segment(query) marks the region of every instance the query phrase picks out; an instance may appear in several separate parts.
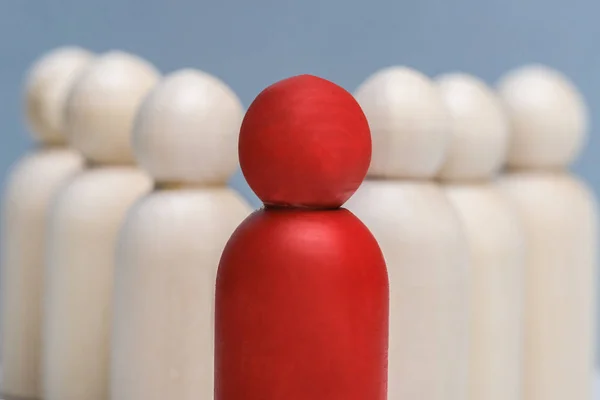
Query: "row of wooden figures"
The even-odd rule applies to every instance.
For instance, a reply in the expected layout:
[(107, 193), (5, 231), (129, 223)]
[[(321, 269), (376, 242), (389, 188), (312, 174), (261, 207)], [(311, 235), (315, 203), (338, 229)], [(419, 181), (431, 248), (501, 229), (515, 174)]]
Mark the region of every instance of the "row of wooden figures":
[[(263, 343), (252, 340), (263, 331), (285, 330), (304, 317), (282, 309), (278, 327), (258, 310), (239, 307), (252, 331), (247, 347), (240, 331), (239, 342), (228, 342), (229, 351), (237, 351), (237, 370), (248, 379), (221, 378), (224, 386), (215, 392), (215, 400), (590, 400), (594, 365), (596, 203), (586, 186), (566, 171), (583, 147), (589, 118), (581, 95), (563, 75), (543, 66), (529, 66), (507, 73), (494, 90), (472, 75), (448, 74), (433, 80), (408, 67), (385, 68), (370, 77), (353, 93), (370, 127), (372, 158), (343, 159), (346, 143), (333, 143), (341, 154), (329, 154), (330, 162), (351, 168), (365, 160), (363, 177), (360, 169), (348, 172), (358, 186), (368, 169), (367, 179), (344, 206), (361, 219), (379, 242), (389, 274), (388, 383), (368, 366), (377, 346), (355, 341), (361, 329), (348, 328), (336, 337), (319, 337), (320, 348), (310, 349), (297, 332), (328, 332), (329, 323), (341, 327), (355, 312), (386, 312), (376, 298), (356, 293), (352, 311), (320, 319), (318, 325), (294, 328), (297, 335), (285, 343)], [(186, 68), (163, 77), (148, 61), (120, 51), (94, 54), (77, 47), (55, 49), (33, 64), (25, 87), (27, 121), (39, 145), (13, 167), (3, 200), (1, 318), (2, 392), (6, 400), (181, 400), (213, 399), (215, 280), (221, 254), (236, 227), (251, 214), (251, 207), (225, 184), (237, 167), (238, 135), (254, 123), (275, 135), (275, 118), (294, 113), (294, 104), (275, 104), (279, 86), (267, 92), (252, 112), (266, 119), (242, 123), (245, 113), (237, 95), (214, 75)], [(335, 265), (361, 263), (361, 240), (338, 256), (337, 242), (312, 226), (306, 228), (305, 218), (284, 226), (274, 220), (282, 240), (289, 240), (286, 248), (311, 252), (311, 257), (337, 257)], [(246, 166), (280, 177), (291, 174), (299, 186), (248, 180), (252, 189), (284, 198), (311, 179), (304, 179), (302, 159), (295, 165), (289, 148), (279, 156), (280, 164), (268, 169), (258, 164), (257, 156), (278, 157), (265, 143), (249, 143)], [(252, 281), (259, 273), (254, 257), (281, 257), (281, 249), (258, 233), (245, 235), (246, 247), (261, 247), (250, 256), (238, 253), (238, 262), (248, 262), (246, 280)], [(297, 360), (283, 362), (266, 377), (263, 366), (270, 359), (253, 356), (274, 349), (287, 355), (318, 351), (323, 361), (309, 367)], [(316, 283), (312, 288), (284, 291), (272, 286), (257, 295), (320, 297), (330, 289)], [(326, 152), (301, 138), (294, 142), (298, 154)], [(344, 375), (336, 367), (343, 348), (346, 364), (352, 364), (355, 375)], [(337, 90), (310, 78), (295, 86), (327, 87), (326, 97)], [(338, 305), (310, 303), (320, 317)], [(300, 121), (294, 129), (311, 131), (314, 121)], [(330, 115), (349, 115), (349, 103)], [(288, 146), (273, 136), (269, 146)], [(377, 379), (379, 390), (363, 389)], [(303, 282), (299, 272), (288, 278)], [(297, 105), (314, 99), (295, 99)]]

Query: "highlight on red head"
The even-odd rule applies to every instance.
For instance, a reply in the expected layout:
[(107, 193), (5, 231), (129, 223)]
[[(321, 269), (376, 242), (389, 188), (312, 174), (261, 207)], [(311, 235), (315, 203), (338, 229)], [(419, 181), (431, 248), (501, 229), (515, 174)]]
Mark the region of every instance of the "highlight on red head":
[(239, 158), (242, 171), (249, 185), (266, 206), (286, 206), (316, 208), (336, 208), (341, 206), (359, 187), (366, 175), (371, 159), (371, 138), (368, 122), (360, 106), (351, 94), (341, 87), (327, 80), (311, 75), (299, 75), (278, 82), (268, 87), (259, 94), (248, 109), (242, 124), (239, 139)]

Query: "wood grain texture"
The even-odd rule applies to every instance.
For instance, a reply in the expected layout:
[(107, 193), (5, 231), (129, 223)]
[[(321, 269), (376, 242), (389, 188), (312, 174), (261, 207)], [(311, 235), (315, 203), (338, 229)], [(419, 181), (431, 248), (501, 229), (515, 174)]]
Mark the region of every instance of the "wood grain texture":
[(74, 46), (66, 46), (54, 49), (44, 54), (35, 61), (27, 73), (24, 88), (24, 109), (29, 132), (38, 143), (39, 147), (25, 155), (9, 172), (7, 186), (3, 195), (2, 234), (0, 255), (1, 281), (0, 352), (3, 364), (2, 375), (2, 398), (40, 398), (42, 393), (41, 382), (42, 300), (44, 267), (47, 237), (47, 218), (54, 198), (60, 188), (69, 178), (83, 167), (83, 158), (75, 151), (67, 148), (63, 114), (64, 103), (72, 86), (94, 57), (90, 51)]
[(587, 186), (567, 170), (579, 155), (586, 141), (589, 125), (589, 112), (582, 96), (570, 80), (560, 72), (542, 65), (527, 65), (506, 73), (498, 84), (498, 91), (511, 122), (511, 138), (506, 173), (500, 181), (502, 190), (515, 206), (524, 225), (527, 244), (526, 273), (524, 373), (524, 400), (589, 400), (592, 395), (595, 351), (598, 250), (598, 218), (597, 201)]
[(524, 225), (528, 249), (526, 271), (524, 380), (526, 400), (561, 400), (566, 398), (576, 400), (590, 399), (592, 395), (594, 366), (598, 228), (597, 223), (598, 216), (596, 202), (586, 185), (566, 173), (523, 172), (510, 174), (502, 178), (500, 186), (516, 207)]
[(151, 182), (147, 175), (132, 167), (106, 167), (84, 171), (77, 175), (59, 194), (53, 209), (50, 224), (46, 270), (43, 351), (43, 398), (49, 400), (107, 400), (109, 393), (109, 350), (112, 315), (112, 296), (117, 235), (128, 209), (144, 194), (150, 190)]
[(367, 180), (346, 204), (349, 210), (356, 214), (374, 234), (384, 254), (388, 270), (390, 285), (389, 390), (388, 399), (461, 400), (466, 399), (468, 386), (469, 288), (469, 279), (467, 246), (458, 217), (441, 188), (434, 182), (420, 181), (373, 181)]
[(213, 399), (214, 340), (214, 303), (216, 274), (221, 254), (228, 239), (239, 224), (252, 210), (232, 189), (224, 188), (185, 188), (155, 191), (139, 202), (130, 212), (120, 234), (116, 268), (115, 309), (113, 329), (111, 368), (111, 400), (161, 400), (172, 397), (182, 400)]
[(509, 123), (497, 94), (480, 79), (463, 73), (451, 73), (440, 76), (436, 80), (450, 116), (450, 144), (444, 164), (438, 174), (442, 187), (456, 211), (465, 233), (469, 252), (471, 317), (470, 321), (469, 372), (469, 400), (520, 400), (522, 396), (522, 358), (525, 258), (525, 234), (516, 212), (496, 186), (495, 179), (506, 160), (509, 143)]
[(7, 186), (4, 193), (2, 214), (1, 285), (0, 289), (2, 310), (0, 325), (2, 329), (0, 347), (3, 365), (2, 372), (2, 394), (27, 398), (40, 398), (42, 393), (40, 372), (41, 366), (42, 324), (44, 268), (47, 241), (48, 217), (54, 198), (60, 189), (83, 165), (82, 156), (66, 148), (42, 148), (30, 153), (16, 164), (10, 174)]
[(493, 182), (476, 184), (446, 184), (444, 190), (458, 214), (466, 234), (469, 250), (469, 263), (471, 280), (470, 293), (471, 320), (469, 357), (470, 385), (469, 399), (478, 400), (520, 400), (522, 395), (522, 387), (524, 283), (525, 271), (525, 235), (517, 214)]

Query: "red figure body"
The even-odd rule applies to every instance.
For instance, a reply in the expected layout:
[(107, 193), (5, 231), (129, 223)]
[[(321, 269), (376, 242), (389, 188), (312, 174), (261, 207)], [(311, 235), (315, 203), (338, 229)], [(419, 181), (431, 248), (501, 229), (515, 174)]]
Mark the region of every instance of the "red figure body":
[(338, 208), (359, 186), (366, 173), (370, 159), (370, 136), (367, 121), (351, 95), (335, 84), (312, 76), (300, 76), (280, 82), (263, 91), (248, 110), (240, 134), (240, 158), (242, 169), (250, 185), (268, 206), (247, 218), (233, 234), (222, 255), (217, 277), (215, 328), (215, 400), (385, 400), (387, 388), (388, 300), (388, 279), (383, 256), (376, 241), (367, 228), (351, 212)]

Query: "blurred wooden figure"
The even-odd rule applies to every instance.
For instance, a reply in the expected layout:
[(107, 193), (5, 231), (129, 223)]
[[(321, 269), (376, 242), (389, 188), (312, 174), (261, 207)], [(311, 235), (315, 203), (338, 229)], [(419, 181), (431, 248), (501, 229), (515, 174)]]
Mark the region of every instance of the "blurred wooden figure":
[(134, 131), (134, 151), (139, 164), (158, 182), (155, 190), (140, 201), (129, 213), (119, 239), (117, 260), (112, 353), (111, 400), (162, 400), (168, 398), (183, 400), (213, 399), (214, 344), (214, 302), (216, 273), (220, 257), (227, 240), (240, 222), (250, 213), (251, 207), (235, 192), (225, 185), (237, 166), (237, 142), (243, 111), (240, 101), (231, 89), (215, 77), (197, 70), (181, 70), (170, 75), (147, 97), (138, 115)]
[(442, 165), (448, 146), (450, 120), (438, 88), (432, 81), (417, 71), (403, 67), (392, 67), (378, 72), (366, 80), (354, 93), (369, 121), (373, 139), (373, 155), (367, 179), (346, 205), (370, 228), (380, 244), (387, 263), (390, 282), (390, 330), (388, 399), (443, 400), (465, 400), (467, 395), (469, 304), (469, 283), (467, 243), (457, 215), (439, 184), (432, 180)]
[(511, 122), (512, 132), (507, 164), (508, 170), (501, 183), (503, 190), (516, 207), (524, 224), (527, 243), (526, 276), (524, 371), (525, 400), (589, 400), (592, 395), (595, 351), (595, 316), (598, 232), (596, 200), (587, 185), (566, 170), (583, 149), (588, 126), (588, 116), (584, 101), (572, 83), (560, 73), (543, 66), (534, 65), (521, 68), (506, 74), (499, 83), (498, 89)]
[(438, 175), (451, 202), (454, 206), (466, 231), (470, 257), (471, 283), (471, 307), (469, 400), (520, 400), (522, 395), (523, 287), (525, 260), (525, 240), (522, 226), (515, 210), (499, 189), (496, 180), (505, 161), (509, 137), (509, 127), (500, 102), (494, 91), (477, 78), (463, 74), (450, 74), (439, 77), (437, 81), (451, 118), (450, 145), (444, 165)]
[(109, 340), (112, 318), (112, 294), (117, 234), (128, 209), (134, 202), (151, 189), (151, 179), (135, 166), (130, 142), (134, 116), (143, 98), (158, 81), (159, 73), (153, 66), (138, 57), (121, 52), (113, 51), (101, 56), (79, 77), (69, 95), (65, 112), (65, 127), (71, 144), (83, 154), (90, 168), (76, 175), (61, 191), (53, 208), (48, 249), (45, 306), (43, 374), (43, 400), (106, 400), (109, 395)]
[(67, 147), (63, 124), (63, 109), (67, 93), (77, 76), (93, 58), (92, 53), (77, 47), (62, 47), (49, 52), (36, 61), (27, 75), (25, 91), (25, 105), (28, 125), (39, 146), (19, 161), (10, 172), (3, 199), (1, 265), (1, 317), (0, 352), (2, 356), (2, 374), (1, 391), (3, 399), (41, 399), (41, 380), (40, 376), (41, 358), (43, 266), (46, 245), (47, 215), (53, 200), (60, 187), (83, 166), (83, 157), (77, 152)]

